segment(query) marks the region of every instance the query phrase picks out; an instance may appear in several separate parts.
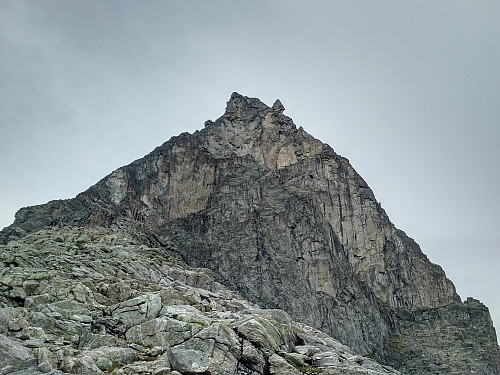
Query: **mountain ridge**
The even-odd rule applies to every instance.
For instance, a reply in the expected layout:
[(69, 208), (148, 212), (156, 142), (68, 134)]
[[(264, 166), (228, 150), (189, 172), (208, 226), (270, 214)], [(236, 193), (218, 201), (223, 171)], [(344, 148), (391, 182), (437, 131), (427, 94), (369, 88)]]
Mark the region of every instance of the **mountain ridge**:
[[(22, 209), (17, 213), (15, 222), (0, 233), (0, 242), (4, 243), (40, 229), (60, 224), (75, 226), (116, 226), (140, 232), (144, 244), (162, 247), (192, 266), (212, 269), (221, 282), (235, 289), (249, 300), (268, 308), (280, 308), (290, 313), (293, 317), (332, 335), (362, 354), (370, 355), (386, 364), (395, 364), (404, 371), (426, 372), (441, 366), (441, 371), (465, 373), (467, 367), (457, 360), (445, 360), (446, 354), (431, 352), (422, 345), (412, 346), (421, 337), (430, 337), (431, 326), (445, 326), (457, 336), (476, 338), (466, 343), (450, 335), (432, 339), (444, 347), (455, 347), (458, 359), (470, 352), (470, 345), (487, 364), (474, 363), (468, 367), (495, 374), (500, 372), (498, 345), (491, 342), (493, 328), (489, 314), (477, 300), (462, 302), (440, 266), (430, 263), (416, 242), (392, 224), (367, 184), (346, 159), (336, 154), (332, 148), (311, 136), (284, 114), (284, 107), (278, 99), (271, 108), (259, 100), (233, 93), (222, 116), (215, 121), (207, 121), (202, 130), (173, 137), (144, 157), (115, 171), (73, 199)], [(481, 321), (482, 332), (489, 341), (485, 344), (473, 331), (473, 320)], [(447, 317), (466, 313), (470, 316), (456, 327)]]

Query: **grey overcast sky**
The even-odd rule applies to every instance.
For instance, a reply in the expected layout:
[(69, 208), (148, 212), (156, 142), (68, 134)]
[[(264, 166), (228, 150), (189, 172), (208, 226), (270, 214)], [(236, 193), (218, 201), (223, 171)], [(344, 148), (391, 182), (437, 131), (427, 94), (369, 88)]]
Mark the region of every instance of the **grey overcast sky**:
[(279, 97), (293, 121), (349, 159), (373, 190), (394, 224), (416, 240), (431, 260), (442, 266), (462, 297), (474, 296), (490, 307), (496, 327), (500, 329), (500, 274), (499, 265), (500, 191), (500, 0), (339, 1), (245, 0), (166, 0), (162, 1), (96, 0), (0, 0), (0, 228), (9, 225), (20, 207), (75, 196), (115, 169), (145, 155), (173, 135), (202, 128), (205, 120), (220, 117), (232, 92), (258, 98), (270, 105)]

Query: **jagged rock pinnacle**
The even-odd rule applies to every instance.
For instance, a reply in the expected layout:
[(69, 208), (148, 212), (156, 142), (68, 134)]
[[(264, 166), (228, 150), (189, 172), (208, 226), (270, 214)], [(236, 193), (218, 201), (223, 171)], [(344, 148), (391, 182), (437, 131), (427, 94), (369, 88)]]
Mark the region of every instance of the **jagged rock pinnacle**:
[(256, 98), (252, 98), (240, 95), (234, 91), (227, 104), (226, 109), (224, 116), (229, 119), (240, 119), (243, 121), (250, 121), (265, 111), (271, 110), (268, 106)]
[(278, 113), (282, 113), (285, 109), (285, 108), (279, 99), (277, 99), (273, 105), (272, 107), (273, 111), (277, 112)]

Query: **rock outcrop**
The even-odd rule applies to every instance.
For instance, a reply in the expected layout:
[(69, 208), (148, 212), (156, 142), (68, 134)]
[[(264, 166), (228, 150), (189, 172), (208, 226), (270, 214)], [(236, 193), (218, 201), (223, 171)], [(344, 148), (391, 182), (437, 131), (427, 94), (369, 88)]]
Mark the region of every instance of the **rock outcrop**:
[[(392, 224), (365, 181), (359, 176), (346, 159), (336, 154), (333, 149), (294, 125), (278, 100), (271, 108), (258, 100), (233, 93), (223, 116), (214, 122), (206, 121), (204, 129), (191, 134), (185, 133), (168, 141), (143, 158), (115, 171), (75, 198), (22, 209), (17, 213), (15, 222), (0, 233), (0, 243), (26, 238), (32, 233), (62, 224), (76, 228), (102, 227), (123, 233), (133, 233), (138, 243), (164, 253), (190, 267), (210, 269), (216, 282), (238, 292), (243, 298), (264, 308), (285, 310), (294, 319), (331, 335), (357, 352), (398, 368), (405, 373), (467, 373), (500, 374), (500, 355), (488, 309), (475, 300), (462, 301), (440, 267), (430, 262), (413, 240)], [(199, 371), (185, 370), (180, 372), (207, 372), (211, 362), (191, 348), (180, 347), (186, 355), (201, 366)], [(273, 357), (274, 351), (261, 370), (269, 371), (270, 364), (291, 363), (287, 356)], [(151, 324), (163, 327), (170, 323), (162, 320), (134, 330), (154, 330)], [(22, 298), (22, 289), (9, 290), (10, 299)], [(176, 363), (177, 349), (168, 351), (169, 364)], [(121, 330), (133, 329), (120, 320)], [(164, 337), (161, 344), (170, 348), (170, 342)], [(285, 353), (293, 352), (291, 343)]]
[(322, 372), (326, 374), (399, 374), (399, 372), (356, 354), (344, 345), (319, 331), (294, 321), (283, 310), (263, 310), (216, 282), (212, 270), (189, 268), (162, 248), (148, 248), (131, 233), (112, 228), (76, 228), (57, 226), (51, 229), (39, 231), (0, 247), (0, 262), (3, 266), (0, 281), (0, 374), (100, 374), (111, 373), (117, 375), (142, 374), (283, 374), (296, 375)]

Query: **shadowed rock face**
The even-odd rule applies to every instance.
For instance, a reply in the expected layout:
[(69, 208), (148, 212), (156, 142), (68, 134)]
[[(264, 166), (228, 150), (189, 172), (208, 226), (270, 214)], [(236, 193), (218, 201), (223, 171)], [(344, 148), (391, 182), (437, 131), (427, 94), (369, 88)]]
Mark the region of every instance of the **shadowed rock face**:
[[(284, 309), (295, 319), (321, 329), (363, 354), (367, 354), (412, 373), (424, 373), (437, 369), (442, 372), (467, 373), (472, 370), (490, 374), (500, 373), (500, 357), (488, 311), (483, 307), (470, 310), (470, 303), (461, 303), (453, 286), (440, 267), (430, 262), (415, 242), (392, 224), (365, 181), (359, 176), (346, 159), (336, 154), (331, 147), (312, 137), (283, 114), (284, 107), (278, 100), (271, 108), (258, 100), (233, 93), (224, 114), (214, 122), (207, 121), (203, 130), (174, 137), (143, 158), (115, 171), (72, 200), (50, 202), (46, 205), (24, 208), (17, 213), (15, 223), (0, 233), (0, 240), (4, 243), (40, 229), (56, 225), (117, 227), (136, 234), (145, 245), (167, 248), (190, 266), (208, 268), (216, 272), (218, 281), (238, 291), (247, 299), (263, 307)], [(434, 354), (437, 349), (422, 342), (422, 336), (432, 341), (437, 336), (443, 337), (452, 354), (444, 356)], [(450, 327), (447, 333), (459, 328), (460, 334), (435, 333), (436, 326)], [(471, 361), (467, 368), (459, 363), (465, 354)], [(470, 356), (471, 342), (475, 350)], [(473, 326), (477, 320), (485, 323)]]

